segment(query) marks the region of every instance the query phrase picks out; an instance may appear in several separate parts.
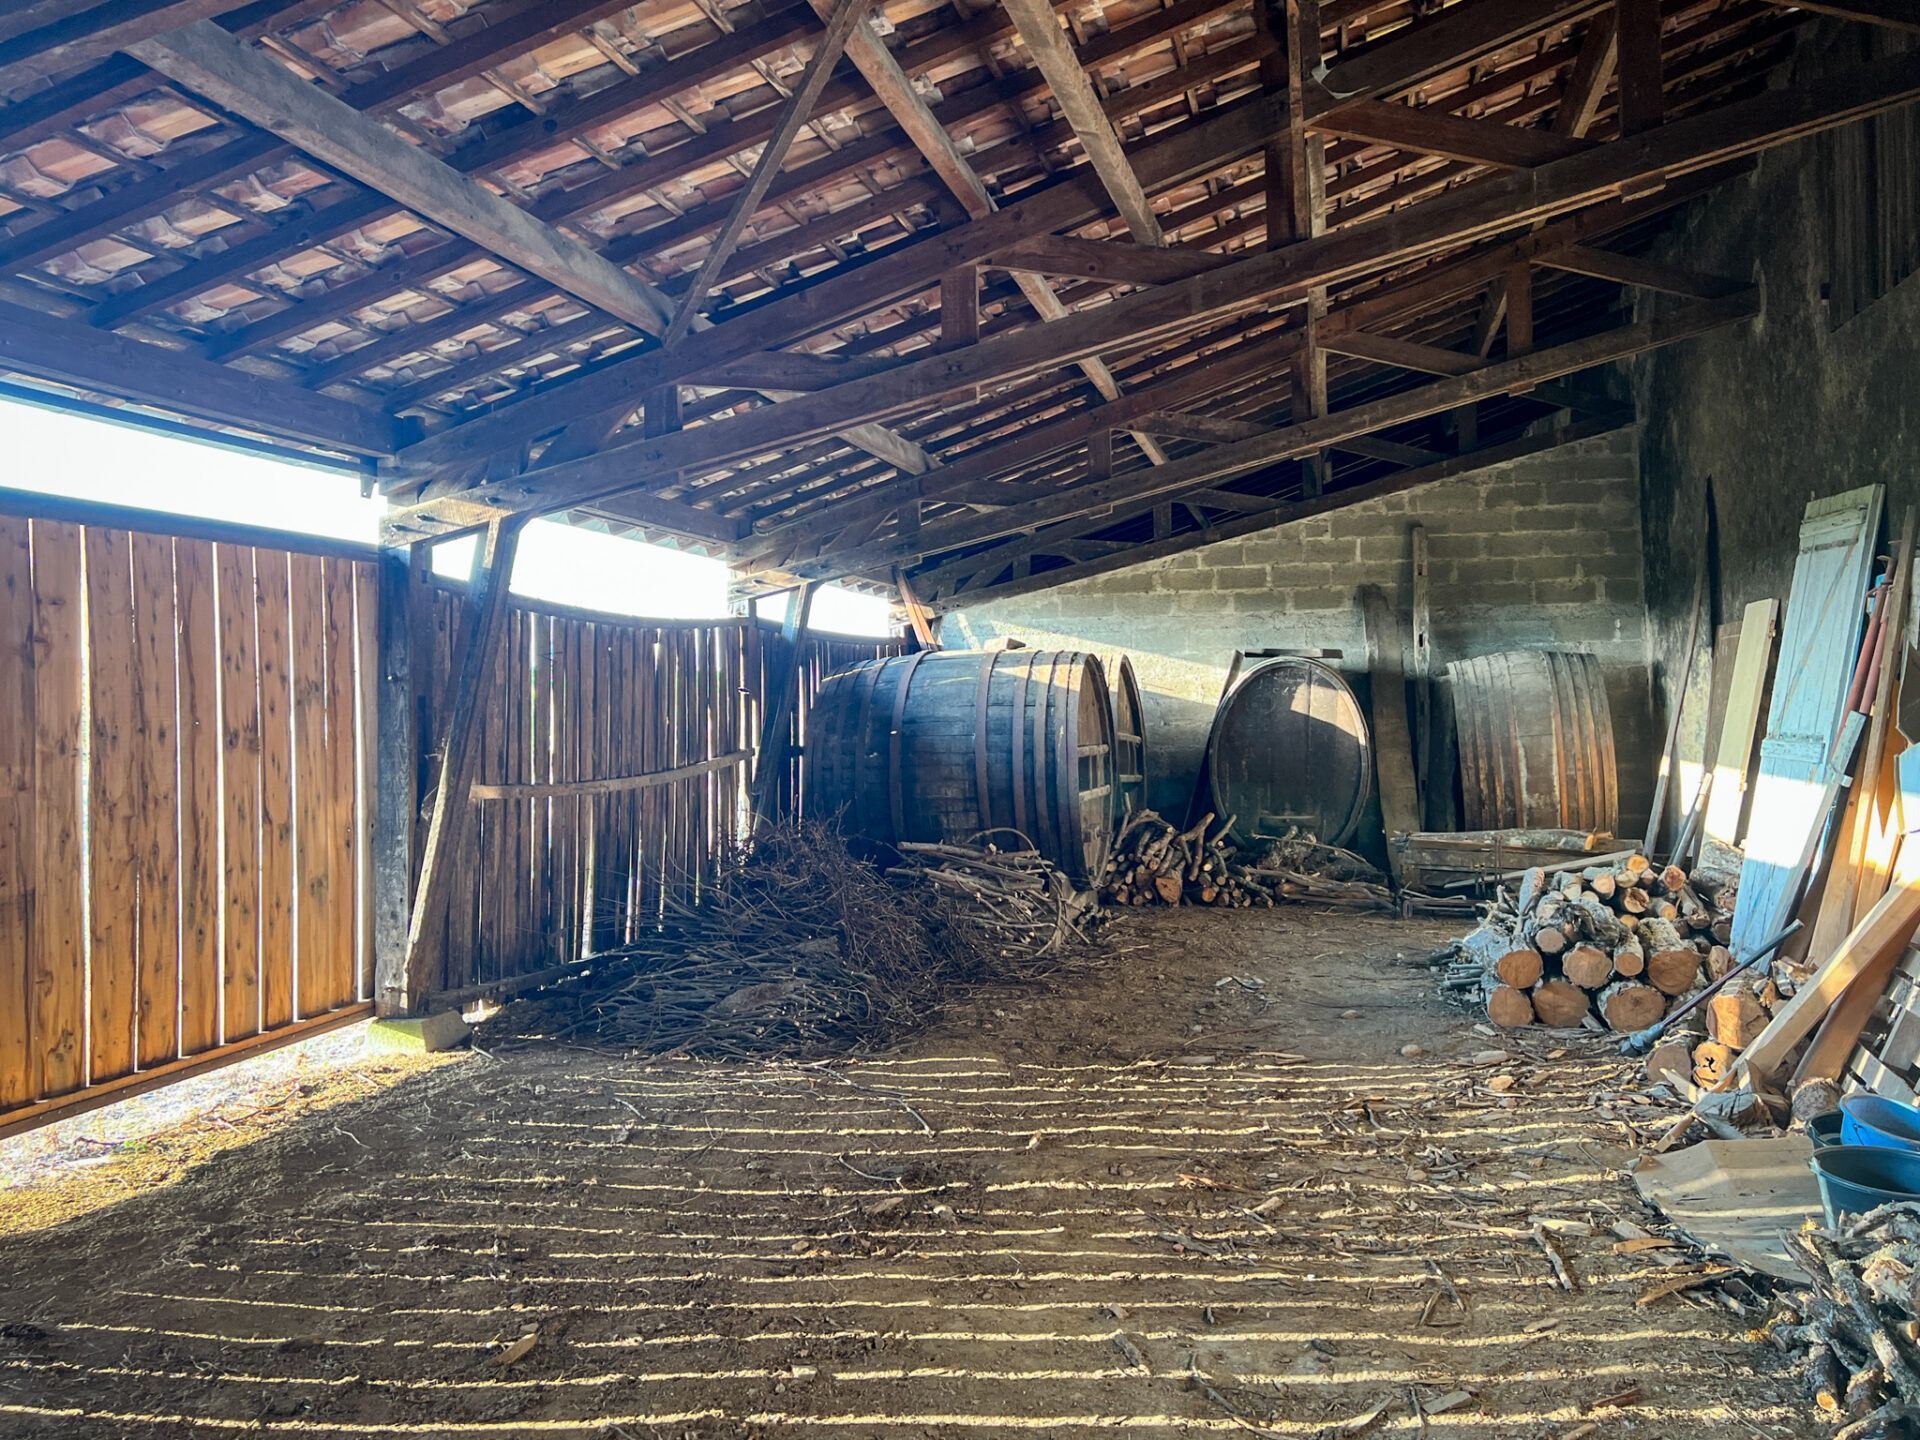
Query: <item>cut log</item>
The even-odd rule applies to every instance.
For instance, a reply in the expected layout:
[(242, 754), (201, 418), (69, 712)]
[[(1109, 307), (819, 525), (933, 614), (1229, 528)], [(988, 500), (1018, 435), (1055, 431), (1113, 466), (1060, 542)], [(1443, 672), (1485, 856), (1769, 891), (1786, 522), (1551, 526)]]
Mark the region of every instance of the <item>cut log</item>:
[(1518, 889), (1515, 914), (1518, 920), (1524, 922), (1532, 908), (1547, 888), (1547, 873), (1544, 867), (1533, 867), (1524, 872)]
[(1182, 898), (1183, 883), (1179, 875), (1161, 875), (1154, 877), (1153, 886), (1162, 901), (1170, 905), (1177, 905)]
[(1625, 1033), (1633, 1033), (1657, 1023), (1665, 1014), (1666, 998), (1650, 986), (1624, 979), (1606, 988), (1599, 997), (1600, 1014), (1611, 1029)]
[(1565, 950), (1570, 942), (1567, 931), (1556, 925), (1541, 925), (1535, 929), (1530, 938), (1532, 947), (1546, 956), (1558, 956)]
[(1699, 972), (1701, 956), (1668, 920), (1644, 916), (1635, 933), (1646, 956), (1646, 976), (1649, 982), (1668, 995), (1677, 995), (1693, 987)]
[(1577, 1028), (1590, 1012), (1590, 997), (1586, 991), (1565, 980), (1554, 979), (1541, 982), (1532, 992), (1533, 1006), (1542, 1023), (1558, 1028)]
[(1611, 900), (1619, 887), (1616, 877), (1610, 872), (1598, 872), (1587, 877), (1587, 885), (1594, 895), (1603, 900)]
[(1539, 952), (1530, 948), (1519, 948), (1506, 952), (1492, 967), (1492, 971), (1503, 985), (1521, 990), (1528, 990), (1541, 979), (1544, 972), (1544, 961)]
[(1613, 973), (1612, 955), (1607, 950), (1588, 941), (1571, 947), (1561, 958), (1562, 972), (1565, 978), (1587, 990), (1598, 990), (1607, 984)]
[(1618, 890), (1615, 897), (1616, 903), (1625, 914), (1638, 916), (1646, 913), (1651, 899), (1643, 888), (1629, 885)]
[(1645, 1064), (1645, 1074), (1649, 1084), (1670, 1081), (1676, 1085), (1692, 1083), (1693, 1062), (1691, 1041), (1685, 1039), (1662, 1040), (1648, 1055)]
[(1688, 874), (1681, 866), (1669, 864), (1660, 873), (1661, 887), (1670, 893), (1677, 893), (1688, 886)]
[(1731, 1072), (1736, 1053), (1715, 1041), (1703, 1041), (1693, 1050), (1693, 1075), (1695, 1084), (1704, 1089), (1713, 1089), (1720, 1085)]
[(1611, 910), (1595, 896), (1584, 895), (1570, 902), (1580, 919), (1581, 927), (1587, 938), (1609, 948), (1624, 938), (1626, 931)]
[(1743, 1050), (1754, 1041), (1770, 1021), (1771, 1016), (1755, 995), (1748, 990), (1728, 987), (1714, 996), (1707, 1004), (1707, 1028), (1711, 1039), (1734, 1051)]
[(1497, 1026), (1512, 1028), (1533, 1024), (1535, 1020), (1535, 1010), (1527, 992), (1510, 986), (1502, 985), (1490, 992), (1487, 1001), (1488, 1018)]
[(1612, 958), (1614, 974), (1621, 977), (1632, 978), (1642, 975), (1645, 969), (1645, 956), (1644, 951), (1636, 935), (1629, 932), (1614, 949)]
[(1719, 980), (1735, 966), (1730, 952), (1724, 945), (1714, 944), (1708, 949), (1705, 959), (1705, 969), (1709, 981)]

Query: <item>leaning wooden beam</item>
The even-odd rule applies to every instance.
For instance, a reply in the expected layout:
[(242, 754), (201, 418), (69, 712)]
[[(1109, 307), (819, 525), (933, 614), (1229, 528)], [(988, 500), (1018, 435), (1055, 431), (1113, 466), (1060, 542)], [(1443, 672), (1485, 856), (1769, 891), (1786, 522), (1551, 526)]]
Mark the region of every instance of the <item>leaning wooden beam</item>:
[(348, 454), (377, 457), (393, 454), (402, 432), (390, 418), (349, 402), (76, 323), (0, 301), (0, 369), (104, 394), (171, 413)]
[(805, 639), (816, 585), (804, 581), (791, 591), (780, 631), (782, 649), (767, 669), (762, 728), (751, 794), (752, 812), (756, 820), (773, 820), (785, 799), (792, 751), (792, 717), (796, 707), (802, 644)]
[(1077, 55), (1062, 33), (1059, 18), (1049, 0), (1003, 0), (1003, 7), (1014, 22), (1027, 49), (1047, 83), (1094, 170), (1136, 242), (1154, 247), (1164, 243), (1159, 222)]
[[(926, 602), (937, 613), (1050, 588), (1066, 581), (1107, 572), (1266, 530), (1293, 520), (1313, 517), (1386, 495), (1395, 494), (1626, 427), (1634, 422), (1630, 410), (1542, 429), (1507, 442), (1440, 459), (1313, 498), (1271, 498), (1257, 510), (1179, 535), (1161, 537), (1132, 547), (1121, 554), (1039, 574), (1015, 575), (1004, 581), (993, 580), (1026, 553), (1044, 553), (1044, 541), (1038, 538), (917, 573), (921, 586), (935, 596)], [(953, 589), (955, 580), (971, 573), (978, 581)], [(1203, 492), (1195, 492), (1196, 503), (1206, 503)], [(1128, 517), (1118, 513), (1108, 524)]]
[(433, 808), (426, 833), (409, 924), (403, 972), (397, 991), (383, 991), (382, 1001), (390, 1013), (409, 1013), (430, 989), (445, 945), (455, 857), (472, 815), (468, 795), (480, 759), (474, 734), (508, 608), (511, 574), (522, 524), (516, 518), (490, 522), (476, 551), (467, 612), (457, 650), (459, 663), (450, 683), (451, 700), (446, 726), (438, 747), (441, 758)]
[(135, 57), (191, 91), (281, 137), (306, 154), (378, 190), (414, 212), (493, 252), (504, 262), (543, 279), (568, 294), (650, 334), (659, 335), (672, 314), (662, 295), (595, 252), (548, 226), (364, 114), (298, 77), (268, 54), (244, 44), (210, 22), (204, 21), (130, 47)]
[(1071, 486), (1051, 500), (928, 527), (910, 542), (889, 541), (795, 568), (817, 579), (861, 572), (987, 541), (1127, 505), (1137, 505), (1255, 471), (1282, 459), (1295, 459), (1350, 439), (1618, 360), (1751, 318), (1758, 308), (1749, 295), (1723, 301), (1696, 302), (1660, 319), (1647, 320), (1544, 350), (1274, 431), (1271, 436), (1211, 448), (1156, 470), (1132, 470), (1102, 483)]
[(807, 124), (817, 102), (856, 27), (860, 26), (875, 0), (842, 0), (816, 45), (801, 80), (788, 99), (775, 131), (764, 145), (748, 181), (736, 197), (732, 209), (712, 243), (663, 336), (663, 343), (671, 348), (683, 338), (699, 310), (699, 306), (720, 275), (785, 160), (791, 145)]

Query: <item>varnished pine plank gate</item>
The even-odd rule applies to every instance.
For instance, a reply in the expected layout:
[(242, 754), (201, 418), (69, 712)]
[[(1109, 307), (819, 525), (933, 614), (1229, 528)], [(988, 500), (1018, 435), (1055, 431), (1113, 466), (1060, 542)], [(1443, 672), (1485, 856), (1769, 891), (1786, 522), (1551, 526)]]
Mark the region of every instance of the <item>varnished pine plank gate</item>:
[(0, 515), (0, 1135), (364, 1014), (371, 960), (364, 916), (366, 815), (355, 776), (367, 763), (367, 707), (372, 560), (15, 515)]
[[(371, 850), (379, 583), (373, 554), (338, 546), (268, 546), (49, 518), (0, 515), (0, 1136), (367, 1014), (374, 982)], [(484, 986), (562, 966), (638, 936), (672, 907), (693, 904), (744, 820), (751, 760), (778, 630), (749, 620), (665, 624), (515, 604), (494, 664), (492, 694), (481, 718), (479, 783), (541, 789), (479, 804), (458, 860), (438, 989)], [(416, 584), (409, 615), (421, 794), (430, 794), (462, 597), (454, 586)], [(895, 647), (832, 637), (804, 639), (793, 738), (802, 744), (812, 697), (826, 674)], [(662, 784), (579, 794), (578, 782), (686, 770)]]

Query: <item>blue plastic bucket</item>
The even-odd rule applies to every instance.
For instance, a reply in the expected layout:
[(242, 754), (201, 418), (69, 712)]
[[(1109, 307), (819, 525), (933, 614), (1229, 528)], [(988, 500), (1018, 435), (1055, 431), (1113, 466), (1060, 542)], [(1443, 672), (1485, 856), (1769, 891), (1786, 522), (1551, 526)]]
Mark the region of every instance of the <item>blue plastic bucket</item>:
[(1920, 1201), (1920, 1152), (1873, 1146), (1842, 1145), (1815, 1150), (1810, 1162), (1819, 1186), (1827, 1226), (1836, 1226), (1842, 1213), (1861, 1214), (1892, 1201)]
[(1843, 1117), (1840, 1111), (1836, 1110), (1815, 1117), (1807, 1123), (1807, 1131), (1815, 1149), (1825, 1148), (1843, 1143), (1842, 1133)]
[(1851, 1146), (1876, 1146), (1909, 1151), (1920, 1151), (1920, 1110), (1873, 1095), (1855, 1095), (1843, 1101), (1840, 1108), (1842, 1119), (1842, 1143)]

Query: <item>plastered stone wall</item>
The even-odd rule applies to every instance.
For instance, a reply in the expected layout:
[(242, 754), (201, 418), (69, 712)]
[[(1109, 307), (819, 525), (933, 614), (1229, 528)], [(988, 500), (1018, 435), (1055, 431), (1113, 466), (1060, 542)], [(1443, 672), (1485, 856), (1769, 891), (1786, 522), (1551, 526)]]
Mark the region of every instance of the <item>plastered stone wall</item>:
[(1035, 646), (1130, 654), (1142, 687), (1152, 748), (1150, 804), (1175, 813), (1185, 808), (1226, 671), (1236, 648), (1307, 647), (1341, 650), (1340, 669), (1364, 673), (1367, 652), (1357, 587), (1380, 585), (1404, 618), (1411, 610), (1411, 528), (1425, 527), (1430, 561), (1430, 606), (1435, 665), (1505, 649), (1559, 647), (1593, 652), (1606, 661), (1617, 729), (1623, 741), (1623, 796), (1629, 813), (1643, 818), (1651, 787), (1645, 674), (1646, 640), (1638, 462), (1631, 432), (1623, 431), (1425, 487), (1032, 594), (989, 603), (948, 616), (943, 634), (949, 644), (978, 645), (1008, 635)]

